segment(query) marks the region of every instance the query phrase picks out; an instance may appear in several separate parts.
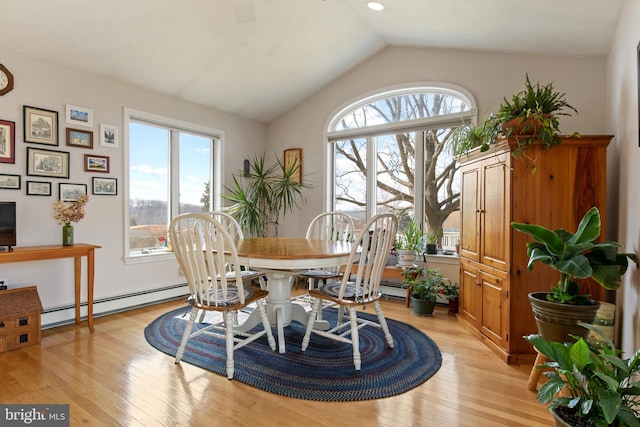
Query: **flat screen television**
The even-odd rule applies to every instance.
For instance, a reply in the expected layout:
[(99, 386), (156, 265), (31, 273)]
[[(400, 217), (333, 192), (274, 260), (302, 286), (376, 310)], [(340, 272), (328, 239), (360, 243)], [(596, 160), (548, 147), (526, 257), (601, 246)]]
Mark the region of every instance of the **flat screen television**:
[(4, 247), (7, 247), (9, 251), (12, 251), (12, 247), (16, 245), (16, 202), (0, 202), (0, 250), (4, 250)]

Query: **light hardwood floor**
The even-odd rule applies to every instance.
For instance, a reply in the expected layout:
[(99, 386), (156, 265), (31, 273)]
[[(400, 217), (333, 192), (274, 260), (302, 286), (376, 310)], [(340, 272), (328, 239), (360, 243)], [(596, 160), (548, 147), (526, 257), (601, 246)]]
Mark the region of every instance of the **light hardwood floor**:
[(59, 327), (42, 331), (42, 344), (0, 354), (0, 402), (26, 404), (70, 403), (71, 425), (114, 426), (202, 426), (206, 425), (261, 426), (334, 426), (338, 425), (379, 426), (551, 426), (552, 418), (545, 406), (536, 401), (534, 392), (528, 390), (526, 385), (531, 366), (508, 366), (457, 323), (455, 316), (448, 315), (445, 307), (437, 307), (434, 317), (417, 317), (399, 300), (383, 301), (383, 309), (387, 317), (408, 323), (423, 331), (437, 343), (443, 356), (442, 368), (424, 384), (402, 395), (379, 400), (354, 402), (319, 402), (294, 399), (268, 393), (184, 363), (175, 366), (173, 358), (154, 349), (146, 342), (143, 332), (146, 325), (163, 313), (184, 305), (181, 301), (170, 302), (95, 319), (95, 334), (90, 334), (85, 324)]

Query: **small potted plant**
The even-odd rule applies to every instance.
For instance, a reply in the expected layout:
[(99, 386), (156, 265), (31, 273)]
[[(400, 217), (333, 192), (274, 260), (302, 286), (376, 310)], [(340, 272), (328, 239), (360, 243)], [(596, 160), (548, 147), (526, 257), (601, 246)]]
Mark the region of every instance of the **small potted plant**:
[(621, 284), (621, 276), (627, 271), (629, 259), (638, 265), (638, 256), (634, 253), (617, 253), (621, 245), (612, 241), (597, 241), (601, 231), (601, 222), (599, 210), (594, 206), (584, 216), (574, 234), (563, 229), (552, 231), (542, 226), (515, 222), (511, 224), (514, 229), (532, 236), (534, 241), (527, 242), (527, 252), (529, 256), (528, 269), (532, 270), (536, 262), (545, 264), (560, 272), (560, 279), (555, 286), (551, 286), (551, 292), (537, 292), (528, 294), (540, 334), (551, 341), (563, 342), (571, 335), (586, 336), (587, 331), (577, 325), (577, 321), (593, 322), (600, 303), (581, 293), (578, 280), (590, 278), (608, 290), (616, 290)]
[(415, 257), (422, 249), (423, 245), (423, 236), (418, 223), (413, 219), (406, 228), (401, 232), (396, 241), (394, 246), (399, 266), (406, 267), (414, 265)]
[(442, 293), (445, 286), (451, 285), (450, 280), (433, 268), (414, 267), (410, 269), (405, 269), (402, 274), (405, 280), (404, 287), (411, 287), (411, 300), (414, 313), (418, 315), (428, 316), (433, 314), (437, 295)]
[(565, 98), (566, 94), (558, 92), (554, 87), (553, 82), (543, 85), (539, 83), (532, 85), (527, 72), (525, 83), (525, 89), (512, 95), (510, 99), (504, 98), (496, 114), (490, 118), (487, 126), (495, 128), (500, 127), (505, 137), (516, 136), (518, 146), (514, 152), (515, 157), (520, 156), (528, 146), (535, 141), (540, 141), (548, 148), (561, 143), (558, 116), (571, 116), (571, 111), (578, 113), (576, 109), (567, 102)]
[(613, 343), (604, 333), (592, 325), (581, 323), (580, 325), (597, 333), (603, 337), (604, 341), (601, 345), (596, 346), (578, 337), (576, 342), (559, 343), (549, 341), (537, 333), (524, 338), (549, 360), (545, 363), (537, 366), (536, 369), (552, 369), (544, 374), (550, 379), (541, 386), (536, 398), (542, 403), (548, 403), (556, 421), (556, 426), (640, 426), (640, 383), (636, 380), (640, 370), (640, 350), (628, 359), (623, 359)]
[(501, 130), (499, 126), (495, 126), (493, 120), (486, 120), (477, 125), (467, 122), (463, 122), (463, 124), (453, 130), (449, 138), (449, 143), (451, 144), (452, 152), (455, 156), (460, 156), (466, 154), (475, 148), (480, 147), (481, 152), (487, 151), (490, 147), (490, 143), (497, 139)]
[(448, 281), (444, 283), (444, 284), (442, 289), (440, 293), (447, 298), (449, 307), (448, 312), (449, 314), (454, 315), (458, 313), (459, 301), (459, 287), (458, 283), (452, 283)]
[(426, 236), (427, 243), (426, 246), (426, 253), (429, 254), (437, 254), (437, 245), (438, 233), (435, 231), (429, 231)]

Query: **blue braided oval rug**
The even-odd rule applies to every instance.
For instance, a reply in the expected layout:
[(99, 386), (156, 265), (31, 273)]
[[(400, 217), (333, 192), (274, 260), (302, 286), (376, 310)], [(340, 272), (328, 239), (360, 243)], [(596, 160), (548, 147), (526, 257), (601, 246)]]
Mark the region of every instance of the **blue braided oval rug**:
[[(388, 347), (381, 329), (369, 326), (360, 330), (360, 346), (362, 357), (362, 365), (360, 373), (354, 369), (351, 345), (334, 341), (314, 334), (307, 350), (301, 353), (300, 347), (305, 330), (303, 325), (296, 322), (285, 328), (286, 354), (270, 350), (265, 336), (234, 352), (235, 366), (234, 379), (268, 392), (300, 399), (323, 401), (352, 401), (385, 398), (403, 393), (422, 384), (437, 372), (442, 362), (442, 356), (436, 344), (426, 335), (412, 326), (398, 321), (386, 319), (396, 346), (392, 350)], [(188, 316), (189, 308), (180, 308), (160, 316), (145, 328), (145, 337), (153, 347), (171, 356), (175, 356)], [(224, 341), (204, 334), (189, 340), (182, 361), (186, 362), (226, 377)], [(336, 309), (323, 309), (323, 318), (335, 324), (337, 313)], [(358, 317), (372, 319), (376, 316), (359, 312)]]

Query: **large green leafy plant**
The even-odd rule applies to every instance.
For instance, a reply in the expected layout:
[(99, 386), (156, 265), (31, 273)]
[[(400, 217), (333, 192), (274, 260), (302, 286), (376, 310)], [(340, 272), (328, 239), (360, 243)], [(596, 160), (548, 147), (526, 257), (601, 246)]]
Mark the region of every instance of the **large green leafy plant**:
[(621, 245), (616, 242), (608, 241), (598, 242), (601, 230), (601, 220), (599, 210), (594, 206), (583, 217), (575, 233), (571, 233), (563, 229), (553, 231), (539, 225), (512, 222), (512, 227), (517, 230), (533, 237), (535, 241), (527, 242), (527, 251), (529, 256), (528, 269), (532, 270), (535, 263), (539, 262), (547, 265), (560, 272), (560, 279), (556, 286), (552, 286), (552, 292), (547, 295), (548, 300), (560, 303), (566, 303), (579, 305), (588, 303), (590, 295), (580, 294), (579, 279), (591, 278), (606, 289), (611, 290), (617, 289), (621, 283), (621, 276), (627, 271), (629, 259), (638, 264), (638, 256), (634, 253), (617, 253)]
[(222, 197), (234, 203), (227, 210), (235, 216), (244, 231), (253, 236), (266, 237), (271, 227), (275, 236), (277, 236), (280, 216), (295, 209), (303, 199), (302, 190), (308, 186), (294, 179), (301, 165), (297, 161), (285, 166), (284, 161), (278, 158), (274, 164), (270, 166), (266, 165), (264, 154), (251, 158), (249, 172), (245, 174), (233, 176), (233, 188), (225, 187), (227, 194), (223, 194)]
[(628, 359), (622, 359), (619, 351), (608, 337), (596, 327), (581, 322), (580, 325), (597, 332), (605, 342), (599, 346), (589, 343), (582, 338), (574, 337), (578, 341), (564, 343), (550, 342), (538, 334), (523, 337), (550, 361), (536, 367), (552, 369), (544, 374), (550, 379), (540, 387), (537, 398), (541, 403), (549, 403), (549, 409), (553, 410), (567, 421), (567, 416), (590, 422), (596, 427), (613, 425), (620, 426), (639, 426), (640, 384), (636, 379), (640, 371), (640, 350)]
[(566, 94), (556, 91), (553, 82), (543, 85), (539, 83), (532, 84), (527, 73), (525, 83), (525, 89), (512, 95), (510, 99), (504, 98), (497, 112), (489, 121), (495, 126), (502, 126), (502, 130), (505, 136), (509, 137), (514, 132), (512, 127), (506, 127), (505, 124), (509, 122), (522, 127), (520, 134), (526, 136), (518, 137), (518, 147), (514, 154), (517, 158), (533, 141), (540, 141), (548, 148), (561, 143), (558, 116), (570, 116), (572, 111), (578, 114), (577, 110), (566, 101)]

